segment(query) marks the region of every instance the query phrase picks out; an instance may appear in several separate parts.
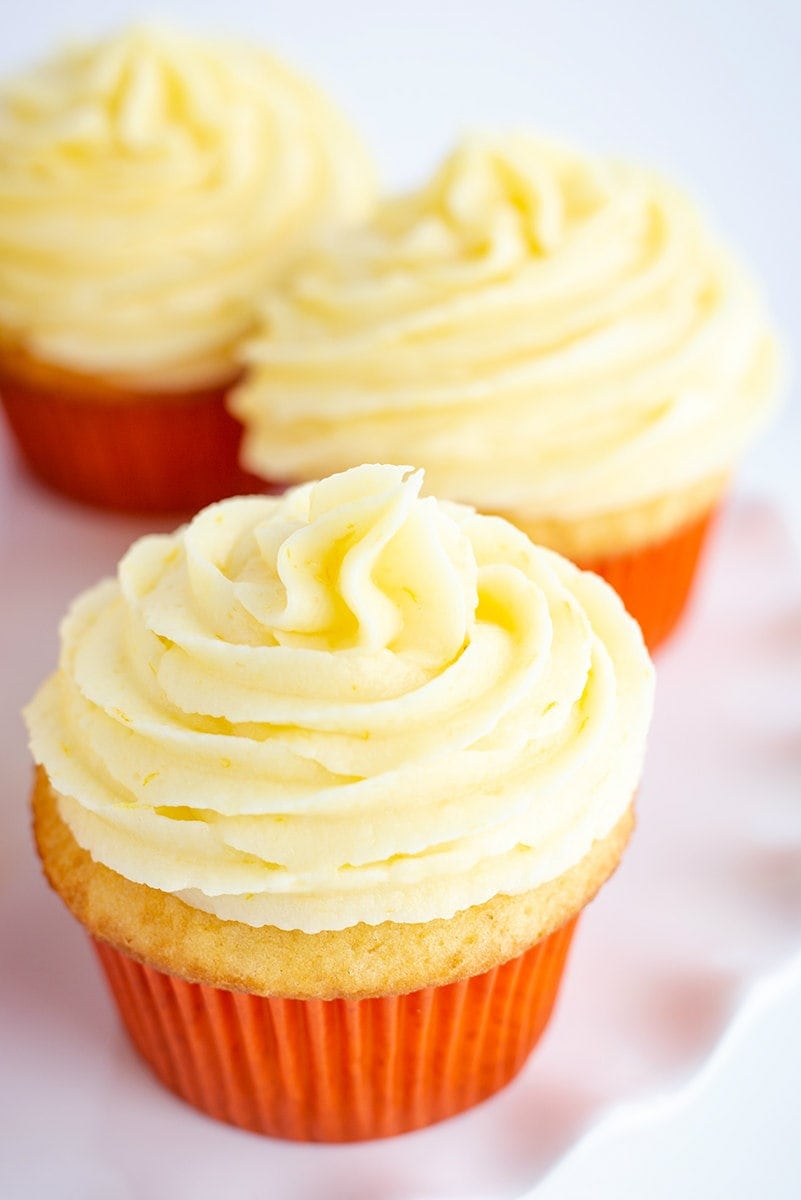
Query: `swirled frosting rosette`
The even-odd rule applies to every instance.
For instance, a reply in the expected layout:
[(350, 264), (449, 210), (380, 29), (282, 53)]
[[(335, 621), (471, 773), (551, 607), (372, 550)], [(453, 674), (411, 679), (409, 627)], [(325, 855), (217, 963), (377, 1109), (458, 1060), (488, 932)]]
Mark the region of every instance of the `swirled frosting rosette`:
[(171, 894), (224, 920), (312, 932), (391, 922), (426, 922), (506, 894), (523, 893), (569, 869), (620, 821), (638, 784), (652, 697), (652, 669), (638, 629), (608, 585), (531, 542), (506, 521), (422, 496), (423, 472), (395, 466), (362, 466), (274, 498), (248, 497), (215, 504), (174, 534), (145, 537), (122, 560), (117, 576), (81, 596), (63, 624), (60, 666), (27, 709), (34, 758), (45, 767), (65, 824), (92, 857), (128, 879)]
[(530, 520), (587, 521), (716, 481), (715, 493), (771, 407), (776, 391), (776, 347), (761, 300), (743, 269), (710, 232), (696, 208), (670, 184), (645, 169), (597, 158), (521, 134), (474, 138), (460, 145), (423, 189), (382, 203), (367, 224), (321, 245), (300, 262), (263, 305), (261, 333), (245, 349), (249, 375), (234, 398), (234, 411), (246, 424), (245, 463), (270, 478), (309, 479), (360, 462), (392, 456), (421, 464), (433, 493)]
[(141, 388), (186, 389), (233, 376), (235, 346), (252, 325), (254, 294), (271, 278), (302, 239), (323, 223), (362, 216), (373, 193), (372, 170), (355, 135), (324, 95), (277, 60), (251, 45), (194, 38), (165, 27), (137, 27), (95, 43), (72, 48), (5, 84), (0, 95), (0, 332), (35, 358), (90, 376)]

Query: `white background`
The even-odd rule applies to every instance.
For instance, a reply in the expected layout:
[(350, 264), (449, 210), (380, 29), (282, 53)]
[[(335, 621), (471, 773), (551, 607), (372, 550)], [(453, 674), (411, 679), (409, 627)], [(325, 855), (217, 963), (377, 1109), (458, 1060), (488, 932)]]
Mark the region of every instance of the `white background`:
[[(341, 103), (371, 142), (388, 185), (408, 184), (424, 177), (460, 131), (477, 126), (527, 125), (590, 147), (647, 160), (689, 185), (760, 276), (790, 352), (792, 375), (783, 414), (751, 455), (739, 476), (740, 501), (766, 498), (788, 518), (797, 547), (801, 542), (799, 479), (798, 327), (801, 314), (801, 127), (801, 7), (796, 0), (660, 0), (555, 0), (543, 2), (379, 2), (177, 3), (158, 11), (111, 0), (73, 0), (67, 5), (6, 6), (0, 64), (2, 72), (40, 55), (64, 36), (91, 35), (133, 16), (156, 14), (188, 20), (199, 29), (254, 35), (318, 79)], [(718, 1048), (692, 1079), (658, 1096), (646, 1095), (592, 1130), (536, 1189), (536, 1200), (635, 1200), (680, 1197), (787, 1200), (801, 1194), (801, 1033), (799, 1029), (800, 971), (777, 963), (746, 997)], [(48, 1142), (45, 1095), (42, 1099), (42, 1155)], [(280, 1186), (273, 1178), (263, 1193), (281, 1199)], [(11, 723), (23, 696), (9, 695)], [(3, 792), (3, 804), (21, 803), (21, 796)], [(50, 630), (45, 661), (53, 662), (54, 644)], [(0, 873), (11, 869), (0, 846)], [(15, 564), (2, 563), (4, 579)]]

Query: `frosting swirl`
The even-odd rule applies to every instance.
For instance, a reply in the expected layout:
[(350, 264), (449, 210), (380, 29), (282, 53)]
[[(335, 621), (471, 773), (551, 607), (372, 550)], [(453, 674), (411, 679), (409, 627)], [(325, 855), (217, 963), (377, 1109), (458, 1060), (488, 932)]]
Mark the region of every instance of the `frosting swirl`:
[(776, 350), (760, 300), (737, 262), (711, 237), (693, 206), (670, 185), (641, 168), (595, 159), (521, 134), (469, 140), (452, 154), (425, 188), (381, 204), (367, 225), (326, 241), (298, 263), (262, 307), (262, 331), (244, 350), (249, 373), (233, 399), (233, 410), (246, 425), (244, 462), (271, 478), (307, 478), (391, 454), (421, 464), (432, 492), (484, 508), (537, 518), (580, 519), (640, 505), (727, 472), (769, 409), (776, 385)]
[(130, 879), (171, 893), (222, 918), (314, 932), (362, 923), (421, 922), (537, 886), (577, 863), (626, 811), (638, 781), (651, 705), (652, 669), (638, 629), (608, 585), (533, 544), (507, 521), (421, 496), (422, 472), (393, 466), (363, 466), (275, 498), (245, 497), (210, 506), (176, 534), (144, 537), (124, 557), (116, 578), (81, 596), (63, 624), (61, 665), (26, 710), (35, 760), (45, 766), (73, 836), (94, 858)]
[(0, 324), (6, 337), (21, 342), (30, 354), (74, 370), (148, 389), (192, 387), (226, 378), (235, 371), (234, 349), (253, 325), (253, 298), (313, 228), (328, 220), (361, 217), (373, 192), (372, 171), (354, 133), (325, 97), (270, 55), (245, 44), (202, 41), (162, 27), (139, 27), (99, 42), (69, 50), (7, 83), (0, 93)]

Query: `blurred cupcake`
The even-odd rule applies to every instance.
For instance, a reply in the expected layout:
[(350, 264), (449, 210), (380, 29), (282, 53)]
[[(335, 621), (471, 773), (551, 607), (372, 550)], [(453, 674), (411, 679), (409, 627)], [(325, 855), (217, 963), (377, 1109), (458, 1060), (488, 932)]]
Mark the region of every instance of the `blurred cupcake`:
[(761, 302), (740, 266), (714, 239), (689, 201), (662, 180), (641, 168), (600, 160), (520, 134), (465, 142), (421, 191), (383, 203), (369, 223), (307, 255), (264, 305), (261, 333), (245, 350), (249, 370), (230, 407), (247, 426), (242, 459), (249, 470), (299, 480), (386, 456), (419, 462), (434, 493), (506, 515), (534, 538), (613, 581), (653, 647), (669, 632), (684, 606), (703, 536), (738, 458), (772, 407), (777, 383), (777, 351)]
[(202, 511), (184, 530), (137, 541), (111, 579), (79, 598), (63, 625), (61, 664), (26, 712), (38, 772), (34, 801), (37, 842), (49, 880), (95, 941), (121, 1014), (135, 1045), (166, 1085), (205, 1112), (240, 1126), (287, 1138), (340, 1141), (396, 1134), (460, 1112), (498, 1089), (519, 1069), (548, 1021), (576, 917), (615, 868), (628, 838), (652, 701), (652, 670), (639, 630), (608, 585), (532, 542), (508, 522), (420, 496), (423, 474), (399, 467), (363, 466), (284, 495), (228, 500)]
[(129, 510), (193, 510), (200, 504), (256, 485), (236, 462), (241, 429), (222, 401), (237, 374), (236, 349), (253, 324), (252, 299), (311, 231), (325, 223), (364, 215), (372, 190), (372, 172), (356, 136), (323, 95), (272, 57), (250, 45), (203, 41), (168, 29), (144, 27), (73, 49), (8, 82), (0, 93), (0, 392), (12, 430), (30, 467), (48, 484), (82, 501)]

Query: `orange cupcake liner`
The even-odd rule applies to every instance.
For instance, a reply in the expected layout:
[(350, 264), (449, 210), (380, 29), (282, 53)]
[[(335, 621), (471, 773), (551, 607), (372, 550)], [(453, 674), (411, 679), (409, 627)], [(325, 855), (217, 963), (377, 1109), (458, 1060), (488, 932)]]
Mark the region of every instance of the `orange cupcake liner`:
[(242, 427), (224, 406), (228, 385), (179, 394), (134, 393), (89, 382), (82, 391), (78, 377), (63, 373), (63, 388), (55, 371), (42, 388), (38, 379), (0, 369), (0, 396), (18, 446), (31, 471), (48, 486), (76, 500), (96, 506), (136, 513), (189, 513), (225, 496), (265, 491), (264, 481), (240, 468), (238, 458)]
[(705, 540), (717, 511), (713, 509), (664, 540), (626, 554), (579, 562), (581, 567), (599, 574), (615, 588), (629, 612), (640, 624), (647, 647), (652, 652), (667, 639), (677, 626), (688, 604)]
[(516, 958), (487, 972), (449, 985), (427, 988), (408, 994), (358, 1000), (303, 1000), (263, 997), (192, 983), (137, 962), (104, 942), (93, 941), (124, 1024), (137, 1050), (163, 1084), (194, 1107), (219, 1120), (266, 1135), (300, 1141), (347, 1142), (391, 1136), (424, 1127), (471, 1108), (503, 1087), (519, 1071), (546, 1027), (555, 1002), (576, 918)]

